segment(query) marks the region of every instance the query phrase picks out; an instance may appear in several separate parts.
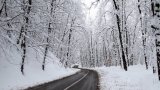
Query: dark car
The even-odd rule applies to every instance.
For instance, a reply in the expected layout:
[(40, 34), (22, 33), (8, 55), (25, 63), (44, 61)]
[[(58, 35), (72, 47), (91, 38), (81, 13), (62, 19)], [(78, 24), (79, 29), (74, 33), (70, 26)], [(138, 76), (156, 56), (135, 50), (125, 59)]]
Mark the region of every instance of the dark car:
[(71, 68), (78, 68), (79, 66), (80, 65), (75, 65)]

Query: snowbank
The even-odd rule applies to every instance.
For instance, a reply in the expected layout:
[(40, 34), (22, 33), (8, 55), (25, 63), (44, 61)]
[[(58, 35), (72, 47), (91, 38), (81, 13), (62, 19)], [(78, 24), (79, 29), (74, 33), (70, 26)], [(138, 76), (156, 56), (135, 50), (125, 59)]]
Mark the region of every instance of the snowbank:
[[(63, 77), (68, 76), (75, 73), (80, 70), (66, 68), (68, 69), (64, 68), (59, 62), (59, 58), (58, 60), (53, 54), (49, 53), (46, 63), (46, 69), (44, 72), (41, 68), (42, 63), (43, 59), (43, 51), (45, 50), (38, 49), (28, 48), (26, 60), (24, 68), (24, 71), (25, 75), (23, 76), (20, 71), (21, 55), (19, 51), (17, 49), (13, 48), (8, 49), (8, 48), (4, 51), (6, 52), (0, 51), (0, 52), (4, 52), (0, 54), (0, 90), (8, 90), (13, 89), (11, 90), (23, 89), (32, 86), (55, 80)], [(1, 48), (0, 50), (2, 50)]]
[(100, 82), (101, 90), (160, 90), (160, 82), (158, 80), (157, 74), (153, 74), (151, 69), (147, 70), (145, 70), (145, 66), (137, 65), (135, 66), (131, 66), (127, 72), (122, 69), (119, 67), (105, 67), (97, 68), (95, 69), (99, 72), (100, 78)]

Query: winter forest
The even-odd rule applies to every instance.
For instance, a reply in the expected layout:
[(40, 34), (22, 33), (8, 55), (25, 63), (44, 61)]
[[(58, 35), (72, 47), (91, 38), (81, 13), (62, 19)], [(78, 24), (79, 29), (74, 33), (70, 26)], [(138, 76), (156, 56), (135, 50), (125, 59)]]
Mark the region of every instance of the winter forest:
[[(141, 65), (145, 66), (145, 70), (152, 69), (152, 74), (156, 73), (155, 77), (160, 80), (160, 0), (0, 0), (0, 69), (0, 75), (7, 70), (10, 72), (13, 70), (17, 70), (16, 72), (22, 77), (29, 74), (33, 68), (37, 68), (41, 73), (46, 72), (52, 65), (49, 64), (53, 63), (54, 69), (61, 67), (73, 73), (72, 70), (68, 70), (68, 69), (77, 64), (81, 67), (86, 68), (96, 68), (104, 66), (106, 67), (119, 66), (126, 72), (128, 72), (128, 68), (135, 65)], [(132, 89), (135, 90), (142, 90), (140, 89)], [(1, 75), (5, 77), (5, 74)], [(124, 89), (127, 90), (132, 90), (130, 89)]]

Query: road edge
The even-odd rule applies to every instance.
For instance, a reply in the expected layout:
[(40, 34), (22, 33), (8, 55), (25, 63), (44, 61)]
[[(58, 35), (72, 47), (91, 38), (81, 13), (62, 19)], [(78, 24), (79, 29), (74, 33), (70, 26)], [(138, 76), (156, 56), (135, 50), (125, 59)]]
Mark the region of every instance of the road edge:
[(98, 78), (97, 82), (98, 80), (97, 85), (97, 90), (100, 90), (100, 77), (99, 73), (95, 70), (91, 70), (94, 71), (96, 74), (97, 72), (97, 80)]
[(31, 86), (20, 90), (26, 90), (36, 87), (47, 84), (52, 82), (56, 82), (56, 81), (64, 79), (74, 75), (82, 71), (81, 70), (80, 68), (79, 71), (78, 71), (71, 75), (65, 76), (61, 78), (56, 79), (51, 81), (38, 84), (34, 86)]
[(97, 82), (98, 80), (97, 85), (97, 90), (101, 90), (100, 87), (100, 75), (95, 69), (82, 68), (78, 68), (82, 70), (83, 69), (83, 70), (87, 70), (95, 72), (97, 75), (97, 80), (98, 78)]

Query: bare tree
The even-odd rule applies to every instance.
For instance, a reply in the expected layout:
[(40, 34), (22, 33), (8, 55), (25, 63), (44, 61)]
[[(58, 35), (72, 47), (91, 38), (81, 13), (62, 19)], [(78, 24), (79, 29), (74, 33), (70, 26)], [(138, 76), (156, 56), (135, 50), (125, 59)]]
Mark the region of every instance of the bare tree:
[[(123, 27), (123, 20), (121, 22), (120, 15), (118, 13), (116, 13), (117, 27), (118, 27), (118, 31), (119, 31), (119, 39), (120, 39), (121, 52), (122, 52), (122, 60), (123, 60), (123, 66), (125, 70), (127, 71), (127, 62), (126, 62), (126, 56), (125, 57), (124, 46), (123, 46), (123, 39), (122, 39), (122, 29), (124, 29), (124, 27)], [(117, 12), (120, 12), (119, 5), (118, 5), (116, 0), (113, 0), (113, 3), (114, 3), (114, 7)], [(123, 3), (123, 0), (122, 0), (122, 3)], [(122, 27), (120, 26), (122, 24)], [(121, 23), (122, 22), (122, 23)]]
[(26, 39), (28, 38), (26, 38), (28, 30), (29, 20), (29, 15), (31, 10), (32, 0), (23, 0), (23, 4), (22, 9), (24, 13), (23, 12), (23, 17), (24, 21), (21, 27), (21, 29), (19, 37), (17, 41), (17, 44), (20, 44), (23, 52), (22, 54), (22, 58), (21, 69), (22, 74), (24, 74), (24, 67), (26, 55), (26, 46), (27, 48), (26, 43), (27, 43)]
[(160, 26), (159, 28), (160, 20), (160, 2), (156, 2), (156, 0), (151, 0), (151, 7), (153, 20), (156, 22), (152, 23), (151, 28), (155, 31), (157, 32), (155, 34), (156, 38), (155, 42), (156, 44), (156, 49), (157, 61), (158, 75), (159, 81), (160, 79)]

